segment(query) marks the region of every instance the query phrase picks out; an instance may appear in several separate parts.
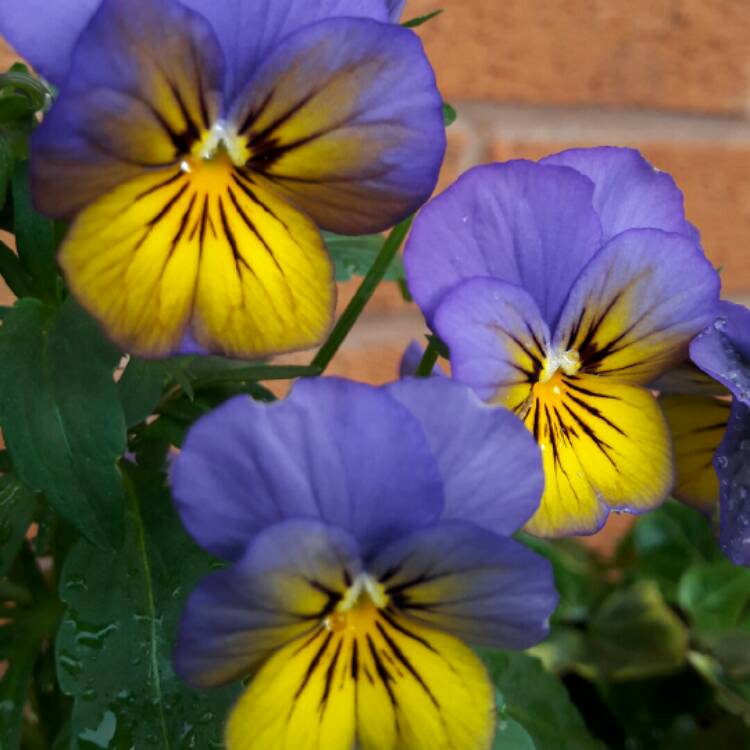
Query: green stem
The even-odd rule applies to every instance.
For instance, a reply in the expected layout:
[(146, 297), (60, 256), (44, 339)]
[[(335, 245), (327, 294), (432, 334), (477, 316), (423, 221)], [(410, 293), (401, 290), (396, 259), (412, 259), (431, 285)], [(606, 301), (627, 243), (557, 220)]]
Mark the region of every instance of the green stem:
[(435, 342), (435, 339), (430, 339), (429, 343), (425, 351), (415, 374), (418, 377), (430, 377), (437, 362), (439, 355), (439, 349)]
[(281, 365), (271, 365), (267, 366), (258, 366), (226, 371), (212, 375), (203, 376), (195, 379), (192, 384), (195, 391), (213, 386), (246, 382), (271, 381), (297, 379), (303, 377), (313, 377), (320, 374), (320, 368), (313, 366)]
[(412, 215), (394, 227), (385, 241), (376, 259), (354, 296), (338, 321), (328, 339), (318, 352), (310, 365), (320, 368), (321, 373), (326, 370), (384, 277), (394, 258), (401, 247), (413, 221)]

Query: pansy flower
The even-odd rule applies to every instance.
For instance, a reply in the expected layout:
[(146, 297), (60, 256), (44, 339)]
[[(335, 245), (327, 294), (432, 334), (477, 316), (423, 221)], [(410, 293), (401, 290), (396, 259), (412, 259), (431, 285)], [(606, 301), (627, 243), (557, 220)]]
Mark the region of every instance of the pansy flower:
[(546, 486), (540, 509), (526, 528), (533, 534), (548, 536), (593, 532), (602, 525), (610, 509), (642, 512), (662, 502), (673, 485), (673, 459), (668, 432), (658, 404), (646, 385), (687, 356), (688, 342), (717, 316), (720, 279), (702, 253), (697, 232), (685, 219), (682, 196), (670, 177), (652, 168), (637, 152), (628, 149), (602, 148), (566, 151), (538, 162), (520, 161), (476, 167), (421, 211), (404, 255), (410, 290), (436, 332), (449, 347), (454, 378), (471, 385), (484, 400), (508, 406), (523, 418), (543, 450)]
[(719, 481), (720, 517), (719, 541), (725, 552), (735, 563), (750, 566), (750, 310), (739, 305), (722, 301), (718, 319), (693, 341), (690, 348), (691, 359), (700, 368), (728, 390), (732, 397), (731, 412), (725, 429), (720, 426), (714, 436), (714, 448), (718, 433), (724, 434), (713, 461)]
[(32, 138), (34, 200), (44, 214), (72, 222), (58, 258), (72, 292), (124, 350), (158, 357), (192, 347), (246, 358), (313, 346), (326, 334), (332, 320), (335, 291), (332, 265), (318, 228), (346, 234), (379, 232), (417, 209), (434, 189), (445, 146), (441, 103), (432, 71), (417, 35), (391, 22), (402, 8), (383, 0), (222, 0), (4, 0), (0, 6), (0, 33), (60, 88), (59, 99)]
[(557, 599), (549, 564), (509, 536), (533, 514), (542, 492), (543, 476), (538, 448), (514, 414), (482, 404), (470, 389), (446, 378), (409, 379), (381, 389), (331, 378), (298, 382), (287, 400), (266, 406), (242, 397), (228, 402), (194, 426), (173, 466), (172, 488), (183, 523), (202, 547), (230, 564), (203, 581), (190, 597), (183, 616), (176, 651), (176, 671), (197, 688), (207, 688), (251, 676), (245, 692), (232, 711), (226, 727), (227, 750), (276, 750), (301, 747), (319, 750), (421, 750), (425, 748), (489, 750), (494, 732), (494, 692), (481, 663), (466, 643), (521, 649), (542, 640)]

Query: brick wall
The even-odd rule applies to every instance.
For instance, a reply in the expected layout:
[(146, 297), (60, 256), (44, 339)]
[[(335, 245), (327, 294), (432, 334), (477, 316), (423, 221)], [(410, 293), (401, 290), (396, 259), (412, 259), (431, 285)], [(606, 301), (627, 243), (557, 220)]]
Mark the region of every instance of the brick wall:
[[(443, 188), (464, 170), (477, 163), (521, 157), (534, 158), (572, 146), (609, 144), (636, 146), (658, 167), (673, 174), (685, 193), (689, 217), (701, 229), (707, 253), (716, 265), (722, 265), (726, 295), (739, 300), (750, 300), (750, 0), (409, 0), (406, 17), (419, 16), (442, 6), (445, 13), (418, 30), (436, 69), (441, 92), (458, 109), (459, 120), (450, 130), (450, 146), (441, 181)], [(333, 372), (373, 382), (391, 380), (405, 344), (425, 331), (417, 310), (403, 303), (395, 287), (384, 285), (332, 367)], [(342, 289), (342, 303), (353, 292), (351, 283)], [(0, 48), (0, 66), (8, 60)]]

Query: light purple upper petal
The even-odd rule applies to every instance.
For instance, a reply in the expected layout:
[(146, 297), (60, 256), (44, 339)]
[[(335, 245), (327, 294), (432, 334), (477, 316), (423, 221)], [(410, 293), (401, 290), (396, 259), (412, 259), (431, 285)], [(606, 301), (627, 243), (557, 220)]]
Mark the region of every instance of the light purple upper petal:
[(441, 96), (437, 90), (434, 75), (419, 38), (410, 29), (366, 19), (338, 18), (320, 21), (291, 34), (274, 49), (228, 116), (247, 140), (251, 155), (247, 166), (256, 181), (264, 180), (313, 218), (320, 227), (342, 234), (360, 234), (380, 231), (390, 227), (421, 206), (433, 192), (445, 151), (445, 134)]
[(735, 564), (750, 567), (750, 407), (735, 399), (725, 436), (714, 458), (714, 463), (720, 483), (720, 543), (724, 551)]
[(430, 322), (444, 296), (462, 281), (477, 276), (490, 277), (523, 287), (532, 295), (549, 326), (554, 326), (568, 292), (581, 270), (601, 246), (601, 226), (592, 204), (594, 185), (588, 178), (571, 169), (521, 161), (475, 167), (423, 209), (417, 218), (405, 251), (405, 265), (410, 291)]
[(212, 23), (226, 56), (228, 67), (226, 93), (229, 99), (243, 89), (279, 43), (287, 36), (301, 28), (322, 19), (341, 16), (369, 18), (384, 22), (389, 20), (389, 11), (384, 0), (182, 0), (184, 4), (203, 14)]
[(519, 408), (528, 395), (531, 383), (536, 382), (543, 368), (550, 345), (550, 333), (534, 300), (524, 289), (492, 278), (474, 278), (463, 282), (445, 297), (434, 318), (435, 329), (450, 349), (453, 377), (472, 387), (483, 400), (490, 401), (501, 391), (512, 400), (515, 391), (521, 394), (521, 403), (504, 401), (509, 408)]
[(719, 308), (717, 321), (693, 340), (690, 347), (690, 356), (694, 363), (709, 375), (730, 390), (734, 397), (746, 405), (750, 407), (750, 310), (740, 305), (722, 301)]
[(443, 489), (439, 469), (418, 421), (385, 391), (345, 380), (320, 379), (299, 381), (288, 398), (272, 405), (259, 404), (244, 396), (232, 400), (204, 417), (193, 427), (173, 465), (172, 486), (179, 513), (189, 532), (205, 549), (222, 558), (236, 561), (254, 535), (271, 524), (293, 517), (320, 519), (351, 531), (361, 544), (363, 552), (440, 516), (443, 505)]
[(500, 648), (525, 649), (543, 640), (548, 631), (548, 621), (558, 601), (550, 563), (513, 540), (495, 534), (482, 527), (459, 521), (445, 521), (420, 530), (395, 542), (377, 557), (371, 568), (376, 577), (385, 577), (385, 587), (395, 607), (417, 621), (453, 634), (470, 643)]
[[(304, 26), (324, 18), (340, 16), (364, 17), (386, 22), (397, 10), (386, 5), (386, 0), (242, 0), (182, 0), (182, 4), (204, 15), (214, 28), (228, 61), (227, 94), (231, 95), (248, 82), (264, 59), (281, 39)], [(0, 34), (43, 75), (57, 85), (62, 83), (70, 67), (72, 51), (78, 38), (103, 0), (4, 0), (0, 5)], [(130, 6), (135, 17), (150, 4), (151, 0), (130, 0)], [(179, 0), (170, 0), (176, 5)]]
[(385, 388), (420, 421), (442, 473), (445, 496), (444, 519), (463, 519), (483, 526), (498, 534), (511, 536), (529, 520), (538, 507), (544, 487), (544, 478), (540, 451), (532, 436), (517, 417), (505, 409), (484, 404), (469, 387), (447, 378), (408, 379), (390, 385)]
[(71, 62), (72, 52), (77, 39), (101, 3), (101, 0), (1, 0), (0, 5), (0, 37), (4, 38), (43, 76), (56, 85), (60, 85), (67, 74)]
[[(221, 49), (207, 20), (172, 0), (105, 0), (81, 35), (74, 52), (70, 74), (60, 91), (60, 96), (32, 138), (32, 177), (36, 207), (47, 215), (67, 219), (111, 189), (149, 170), (174, 164), (184, 156), (185, 147), (211, 125), (219, 113), (224, 68)], [(170, 89), (182, 103), (181, 108), (163, 94)]]
[(189, 683), (200, 688), (207, 688), (236, 680), (250, 673), (278, 648), (318, 627), (330, 608), (333, 596), (342, 596), (347, 587), (346, 580), (355, 580), (361, 571), (358, 548), (354, 539), (342, 530), (312, 520), (290, 520), (273, 525), (258, 535), (237, 563), (204, 579), (191, 595), (182, 616), (175, 654), (175, 663), (178, 674)]
[(682, 193), (671, 176), (656, 169), (636, 150), (627, 148), (607, 147), (593, 148), (572, 149), (544, 158), (540, 163), (573, 168), (593, 181), (595, 188), (593, 202), (601, 221), (605, 241), (626, 230), (637, 228), (651, 228), (683, 234), (699, 242), (699, 235), (695, 227), (686, 220)]

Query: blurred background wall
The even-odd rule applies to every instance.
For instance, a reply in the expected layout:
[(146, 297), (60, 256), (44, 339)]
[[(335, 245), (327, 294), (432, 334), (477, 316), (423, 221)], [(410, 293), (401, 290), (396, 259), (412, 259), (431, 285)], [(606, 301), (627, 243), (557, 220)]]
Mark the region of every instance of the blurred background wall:
[[(685, 193), (688, 216), (702, 231), (705, 249), (714, 264), (721, 267), (726, 296), (750, 302), (750, 0), (409, 0), (404, 18), (413, 18), (443, 7), (445, 13), (418, 29), (436, 69), (443, 96), (458, 109), (458, 121), (449, 129), (449, 150), (441, 181), (441, 189), (472, 165), (492, 160), (539, 157), (571, 146), (622, 145), (638, 147), (655, 166), (672, 174)], [(422, 337), (425, 327), (416, 308), (403, 302), (398, 289), (388, 283), (382, 287), (332, 367), (332, 372), (372, 382), (383, 382), (394, 378), (400, 356), (409, 339)], [(0, 68), (6, 67), (14, 55), (0, 40)], [(341, 305), (345, 304), (354, 287), (347, 283), (341, 289)]]

